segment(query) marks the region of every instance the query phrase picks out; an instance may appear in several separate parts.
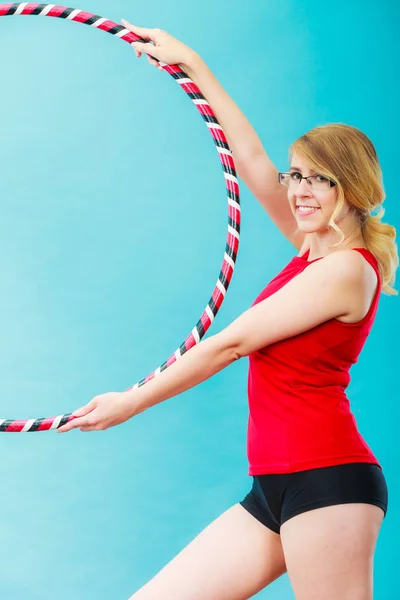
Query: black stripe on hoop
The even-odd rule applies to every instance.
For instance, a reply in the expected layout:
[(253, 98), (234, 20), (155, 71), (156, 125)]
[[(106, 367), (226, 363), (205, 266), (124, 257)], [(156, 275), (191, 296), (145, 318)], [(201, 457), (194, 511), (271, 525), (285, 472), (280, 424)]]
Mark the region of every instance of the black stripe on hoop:
[(213, 116), (208, 115), (201, 113), (201, 115), (205, 121), (210, 123), (219, 124), (217, 118)]
[[(14, 3), (9, 9), (7, 13), (8, 16), (14, 15), (18, 8), (20, 3)], [(1, 427), (0, 430), (1, 432)]]
[(66, 8), (59, 16), (59, 18), (65, 19), (70, 16), (71, 13), (77, 9), (70, 8)]
[(227, 290), (229, 283), (227, 279), (223, 273), (222, 270), (219, 275), (219, 280), (222, 284), (225, 290)]
[(10, 425), (15, 421), (11, 420), (5, 420), (0, 426), (0, 432), (3, 432), (7, 430)]
[(230, 217), (229, 216), (228, 222), (231, 227), (239, 233), (240, 233), (240, 225)]
[(114, 35), (115, 35), (125, 29), (123, 26), (118, 25), (107, 31), (111, 34)]
[(102, 18), (101, 16), (97, 15), (93, 15), (93, 16), (89, 18), (85, 21), (83, 23), (87, 25), (92, 25), (97, 21)]
[(217, 146), (225, 149), (230, 151), (230, 149), (227, 143), (221, 140), (216, 140), (218, 139), (213, 138), (216, 145)]
[(222, 163), (223, 169), (225, 172), (235, 177), (236, 177), (236, 173), (235, 169), (234, 169), (228, 165), (224, 163)]
[(234, 261), (232, 262), (236, 262), (237, 256), (236, 252), (230, 247), (228, 243), (226, 245), (225, 251), (228, 256)]
[(32, 12), (31, 14), (34, 15), (40, 15), (41, 12), (46, 8), (47, 4), (39, 4)]
[(34, 422), (30, 427), (28, 431), (29, 432), (36, 432), (45, 419), (43, 418), (39, 418), (34, 421)]

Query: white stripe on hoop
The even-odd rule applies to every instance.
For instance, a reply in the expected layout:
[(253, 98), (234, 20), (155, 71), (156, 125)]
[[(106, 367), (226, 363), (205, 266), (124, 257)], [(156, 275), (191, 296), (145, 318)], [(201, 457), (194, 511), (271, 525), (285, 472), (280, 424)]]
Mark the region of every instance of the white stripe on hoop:
[(91, 25), (96, 28), (98, 27), (108, 20), (109, 19), (104, 18), (100, 18)]
[(154, 372), (154, 377), (158, 377), (156, 376), (160, 375), (161, 371), (161, 367), (158, 367)]
[(225, 179), (226, 179), (235, 183), (238, 184), (238, 179), (234, 176), (228, 173), (224, 172)]
[(176, 359), (178, 360), (180, 359), (182, 355), (181, 354), (180, 348), (176, 350), (174, 354), (175, 354)]
[(19, 5), (14, 15), (21, 15), (22, 11), (23, 12), (26, 7), (28, 3), (26, 2), (24, 2)]
[(207, 314), (211, 322), (213, 322), (214, 318), (214, 314), (209, 306), (210, 305), (207, 305), (205, 311)]
[(176, 80), (180, 85), (185, 84), (189, 84), (194, 82), (189, 78), (181, 78)]
[(196, 327), (192, 329), (192, 334), (197, 344), (198, 342), (199, 344), (200, 338), (199, 333), (197, 329), (197, 327)]
[(233, 270), (235, 267), (235, 265), (233, 261), (229, 255), (225, 252), (224, 257), (225, 261), (232, 267)]
[(32, 425), (34, 424), (35, 420), (36, 419), (30, 419), (32, 420), (28, 420), (21, 431), (21, 432), (25, 432), (29, 431)]
[(72, 20), (83, 11), (79, 10), (81, 9), (74, 9), (70, 15), (65, 18), (68, 20)]
[(229, 150), (228, 149), (217, 146), (217, 150), (220, 154), (224, 154), (227, 155), (232, 156), (232, 152)]
[(53, 4), (48, 4), (50, 5), (46, 5), (40, 13), (39, 16), (47, 16), (47, 14), (56, 6)]
[(51, 425), (50, 429), (57, 429), (59, 426), (62, 419), (63, 415), (62, 415), (55, 417), (55, 418), (52, 425)]
[(206, 122), (207, 127), (209, 127), (211, 129), (218, 129), (222, 131), (223, 131), (221, 126), (218, 124), (211, 122)]
[(224, 296), (226, 295), (226, 291), (223, 285), (219, 279), (218, 280), (216, 285), (223, 295)]
[(210, 106), (210, 105), (207, 100), (203, 99), (193, 99), (193, 103), (197, 105), (205, 105)]
[(130, 30), (129, 30), (125, 28), (126, 29), (124, 29), (114, 35), (116, 35), (116, 37), (120, 37), (120, 38), (127, 34), (131, 33)]
[(239, 211), (240, 211), (240, 207), (239, 203), (229, 197), (228, 198), (228, 204)]
[(7, 420), (5, 419), (1, 419), (0, 422), (0, 426)]
[(228, 232), (239, 240), (240, 238), (239, 233), (229, 225), (228, 226)]

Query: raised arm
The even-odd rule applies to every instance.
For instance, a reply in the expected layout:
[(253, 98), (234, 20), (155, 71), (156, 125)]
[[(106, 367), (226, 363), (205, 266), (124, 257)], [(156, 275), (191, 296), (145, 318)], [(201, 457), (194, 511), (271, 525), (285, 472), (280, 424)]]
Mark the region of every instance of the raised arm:
[(146, 44), (137, 43), (133, 44), (138, 56), (144, 53), (148, 54), (149, 60), (155, 67), (159, 64), (150, 57), (155, 57), (159, 60), (168, 64), (180, 64), (189, 76), (199, 88), (212, 107), (225, 132), (232, 151), (238, 174), (280, 230), (298, 250), (302, 245), (305, 236), (297, 232), (297, 224), (288, 203), (285, 189), (278, 182), (278, 171), (266, 153), (260, 139), (251, 124), (199, 55), (190, 48), (163, 31), (156, 29), (148, 29), (137, 27), (123, 21), (124, 25), (140, 36), (153, 42)]
[(209, 68), (199, 55), (193, 52), (183, 68), (200, 89), (212, 107), (218, 119), (226, 134), (234, 159), (238, 174), (268, 214), (271, 219), (279, 229), (297, 249), (301, 248), (304, 238), (303, 234), (295, 235), (297, 228), (297, 224), (287, 201), (287, 191), (278, 182), (278, 170), (269, 158), (256, 132), (244, 114), (218, 81)]

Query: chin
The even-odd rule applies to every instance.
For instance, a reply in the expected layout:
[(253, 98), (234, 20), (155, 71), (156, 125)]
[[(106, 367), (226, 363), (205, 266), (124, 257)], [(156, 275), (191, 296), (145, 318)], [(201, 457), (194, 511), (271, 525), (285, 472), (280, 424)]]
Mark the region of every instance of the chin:
[(311, 223), (298, 222), (298, 230), (303, 233), (314, 233), (325, 230), (326, 229), (325, 227), (321, 227), (321, 225), (319, 225)]
[(323, 232), (330, 228), (329, 227), (328, 223), (318, 222), (310, 220), (309, 221), (303, 220), (297, 220), (298, 230), (304, 233), (312, 233)]

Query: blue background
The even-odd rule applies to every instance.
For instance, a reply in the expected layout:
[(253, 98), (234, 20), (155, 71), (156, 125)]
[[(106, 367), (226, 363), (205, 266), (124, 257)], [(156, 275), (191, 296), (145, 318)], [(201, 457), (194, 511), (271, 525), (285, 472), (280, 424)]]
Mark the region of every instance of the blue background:
[[(222, 172), (210, 135), (191, 102), (168, 75), (150, 67), (146, 60), (137, 61), (130, 46), (99, 31), (57, 19), (21, 18), (0, 19), (1, 96), (0, 191), (0, 410), (2, 418), (28, 418), (65, 413), (89, 401), (95, 394), (127, 388), (156, 368), (183, 341), (204, 309), (218, 276), (225, 244), (227, 211)], [(128, 598), (213, 519), (244, 496), (250, 485), (245, 454), (247, 362), (246, 358), (194, 389), (151, 410), (128, 423), (101, 434), (0, 435), (2, 473), (0, 567), (2, 597), (11, 600), (43, 600)], [(384, 172), (387, 195), (386, 220), (399, 227), (398, 175), (399, 97), (398, 2), (285, 0), (279, 2), (202, 0), (199, 4), (180, 0), (141, 2), (88, 0), (80, 8), (118, 21), (123, 17), (139, 25), (164, 28), (197, 50), (253, 123), (277, 167), (286, 169), (289, 143), (309, 128), (329, 122), (345, 122), (361, 128), (375, 142)], [(349, 395), (361, 431), (383, 465), (390, 490), (390, 508), (379, 538), (375, 567), (375, 599), (390, 600), (396, 596), (400, 489), (398, 474), (398, 376), (399, 303), (395, 298), (383, 297), (376, 323), (358, 364), (353, 369)], [(237, 268), (226, 300), (210, 332), (216, 334), (247, 308), (265, 284), (291, 259), (294, 250), (242, 184), (243, 224)], [(265, 599), (288, 600), (294, 598), (286, 575), (257, 596)]]

